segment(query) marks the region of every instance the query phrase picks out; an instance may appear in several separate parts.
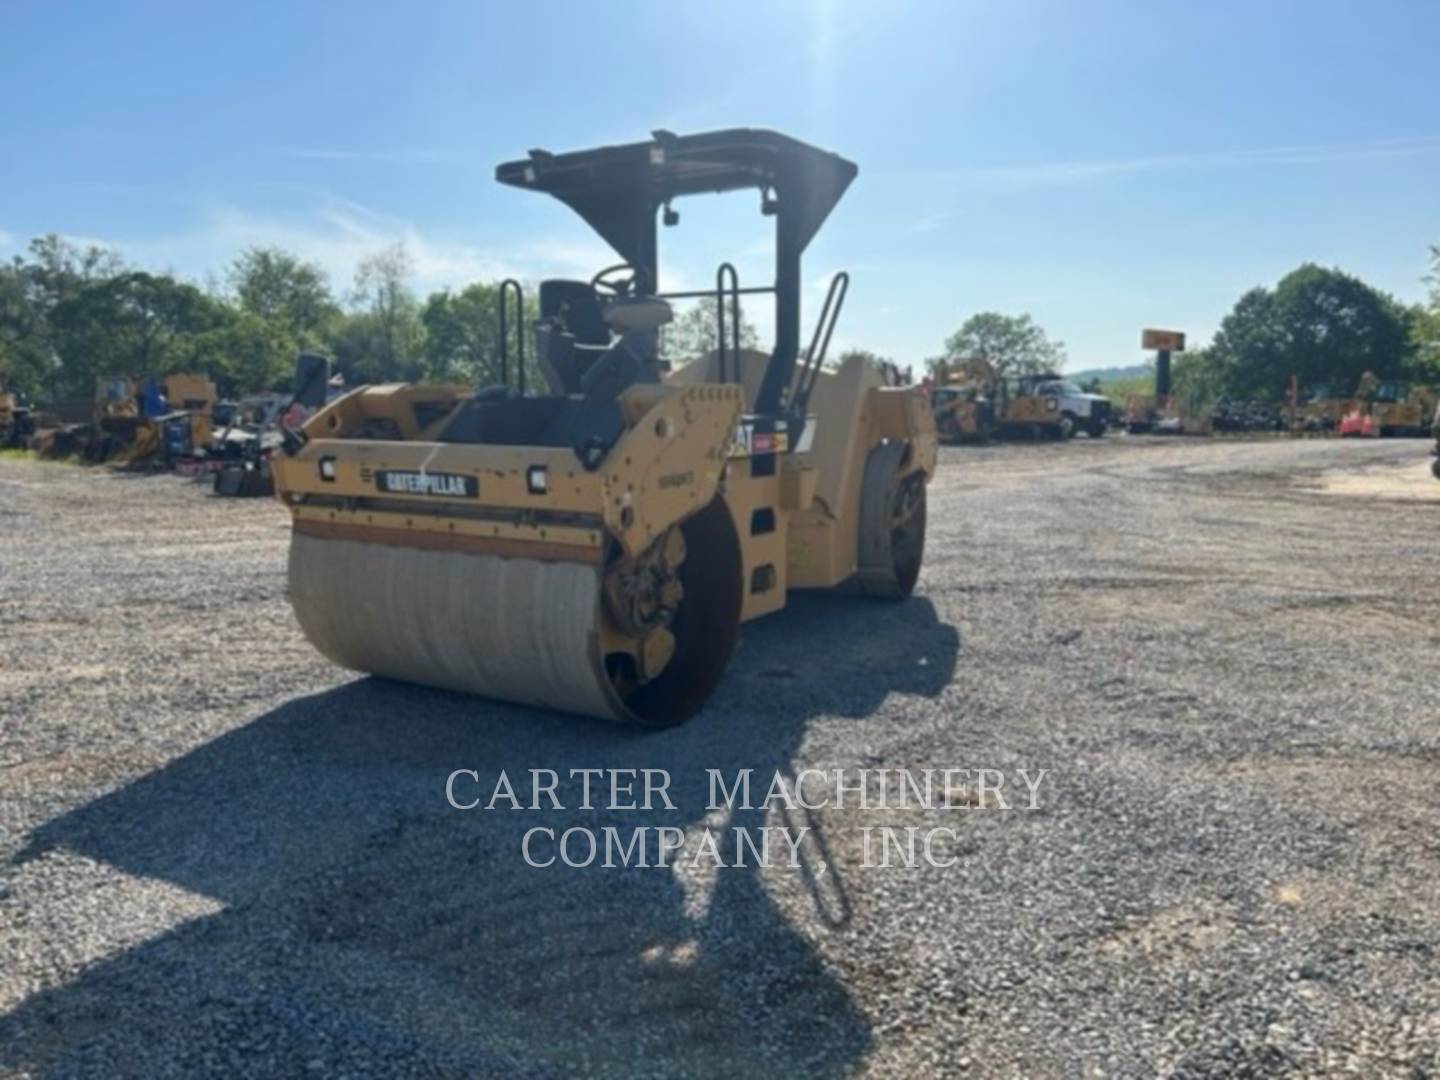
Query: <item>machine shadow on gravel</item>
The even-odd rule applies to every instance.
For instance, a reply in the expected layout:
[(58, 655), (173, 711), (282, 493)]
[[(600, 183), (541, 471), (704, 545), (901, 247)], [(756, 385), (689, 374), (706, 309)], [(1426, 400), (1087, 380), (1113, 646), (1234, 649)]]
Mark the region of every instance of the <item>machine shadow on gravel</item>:
[[(34, 995), (0, 1021), (0, 1071), (27, 1067), (65, 1073), (150, 1060), (184, 1072), (240, 1069), (262, 1047), (299, 1067), (319, 1061), (326, 1073), (375, 1071), (375, 1055), (464, 1074), (543, 1075), (634, 1072), (749, 1075), (785, 1070), (808, 1076), (847, 1075), (871, 1046), (869, 1024), (810, 942), (844, 920), (844, 885), (832, 863), (823, 897), (812, 868), (771, 870), (799, 876), (814, 902), (803, 933), (780, 910), (757, 869), (726, 866), (699, 883), (668, 869), (528, 867), (520, 854), (525, 830), (707, 824), (710, 770), (755, 770), (758, 802), (775, 771), (787, 773), (813, 716), (860, 724), (891, 694), (936, 696), (951, 682), (961, 639), (922, 596), (897, 605), (831, 595), (799, 595), (784, 616), (747, 626), (724, 683), (703, 711), (683, 727), (650, 732), (369, 678), (287, 703), (122, 788), (41, 827), (20, 861), (62, 849), (214, 898), (226, 907), (96, 963), (70, 984)], [(454, 769), (476, 769), (486, 793), (504, 768), (526, 802), (530, 769), (667, 769), (675, 810), (578, 809), (578, 786), (561, 785), (565, 810), (454, 809), (445, 802), (445, 780)], [(726, 860), (734, 856), (729, 827), (767, 825), (764, 809), (737, 810), (716, 834)]]

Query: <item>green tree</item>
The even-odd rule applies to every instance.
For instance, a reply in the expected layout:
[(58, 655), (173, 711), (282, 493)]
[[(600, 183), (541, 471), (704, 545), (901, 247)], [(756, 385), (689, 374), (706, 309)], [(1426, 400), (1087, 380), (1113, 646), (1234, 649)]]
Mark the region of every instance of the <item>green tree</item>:
[(0, 380), (27, 399), (53, 401), (67, 391), (65, 362), (55, 324), (56, 309), (84, 289), (121, 273), (124, 264), (111, 250), (92, 245), (82, 248), (52, 233), (32, 240), (26, 257), (17, 256), (0, 268)]
[[(716, 349), (718, 340), (717, 301), (708, 295), (686, 310), (662, 330), (662, 354), (677, 367), (703, 357)], [(758, 333), (746, 315), (742, 303), (740, 309), (740, 344), (743, 349), (758, 348)], [(727, 325), (726, 330), (727, 342), (732, 332), (729, 322), (731, 308), (726, 304)]]
[(227, 276), (241, 310), (282, 328), (299, 347), (313, 348), (321, 345), (339, 317), (339, 308), (331, 294), (327, 278), (319, 267), (276, 247), (257, 247), (246, 250), (229, 266)]
[(1201, 348), (1178, 354), (1172, 367), (1172, 392), (1189, 415), (1200, 415), (1207, 413), (1216, 401), (1226, 393), (1224, 367), (1210, 350)]
[(1430, 260), (1429, 271), (1423, 279), (1429, 287), (1428, 304), (1416, 305), (1411, 310), (1411, 333), (1413, 349), (1410, 376), (1414, 381), (1431, 386), (1440, 385), (1440, 245), (1432, 245), (1429, 250)]
[(891, 358), (882, 356), (870, 350), (859, 348), (851, 348), (843, 351), (836, 357), (832, 358), (831, 362), (834, 366), (838, 367), (852, 358), (858, 358), (878, 366), (882, 364), (896, 364)]
[(0, 390), (14, 391), (27, 401), (43, 393), (48, 387), (56, 365), (48, 331), (40, 312), (31, 301), (23, 260), (18, 258), (0, 267)]
[[(1010, 316), (994, 312), (981, 312), (972, 316), (944, 342), (946, 357), (953, 359), (981, 358), (988, 362), (999, 375), (1026, 375), (1060, 370), (1065, 362), (1065, 351), (1062, 343), (1051, 340), (1029, 314)], [(933, 370), (936, 362), (932, 360), (928, 362)]]
[(194, 354), (205, 359), (201, 368), (214, 379), (221, 396), (238, 397), (252, 393), (287, 390), (291, 385), (295, 355), (300, 347), (284, 326), (248, 311), (224, 308), (222, 319), (211, 329), (198, 335), (194, 343)]
[(903, 378), (907, 376), (913, 380), (914, 376), (914, 371), (910, 367), (901, 368), (899, 364), (891, 358), (881, 355), (869, 350), (858, 348), (851, 348), (843, 351), (837, 356), (832, 356), (825, 366), (837, 369), (852, 358), (858, 358), (882, 369), (889, 367), (899, 376)]
[(422, 351), (424, 330), (418, 302), (409, 287), (414, 265), (402, 241), (362, 260), (356, 270), (351, 299), (354, 310), (337, 331), (334, 341), (337, 362), (348, 383), (418, 380), (424, 373)]
[(1413, 352), (1409, 314), (1390, 297), (1340, 270), (1305, 264), (1285, 276), (1272, 291), (1259, 286), (1244, 294), (1223, 321), (1209, 349), (1225, 392), (1234, 396), (1275, 399), (1281, 397), (1293, 374), (1305, 388), (1325, 384), (1349, 393), (1367, 370), (1382, 379), (1403, 377)]
[(69, 397), (90, 393), (96, 376), (108, 374), (161, 375), (181, 371), (213, 373), (220, 367), (216, 357), (207, 353), (204, 342), (209, 334), (223, 327), (230, 317), (229, 309), (194, 286), (169, 277), (135, 270), (85, 285), (55, 306), (52, 318), (57, 351), (63, 364), (62, 388)]
[(1123, 404), (1131, 395), (1146, 396), (1153, 396), (1155, 392), (1155, 379), (1153, 374), (1112, 380), (1103, 384), (1100, 392), (1116, 403)]
[[(426, 377), (440, 381), (458, 380), (488, 386), (500, 382), (498, 351), (500, 283), (496, 282), (476, 282), (457, 292), (446, 289), (430, 295), (420, 313), (425, 333), (423, 351)], [(517, 377), (513, 367), (518, 342), (522, 339), (526, 356), (526, 386), (533, 389), (539, 385), (540, 377), (534, 355), (532, 324), (538, 313), (532, 290), (526, 294), (526, 303), (520, 326), (506, 328), (509, 339), (509, 380), (514, 384)]]

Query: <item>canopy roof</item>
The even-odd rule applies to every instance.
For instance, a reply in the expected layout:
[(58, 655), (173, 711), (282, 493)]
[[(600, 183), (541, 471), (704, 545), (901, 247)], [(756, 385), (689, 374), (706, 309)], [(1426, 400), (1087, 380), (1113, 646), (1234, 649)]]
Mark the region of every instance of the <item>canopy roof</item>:
[(631, 264), (655, 271), (655, 216), (658, 208), (672, 198), (699, 193), (751, 189), (773, 192), (787, 227), (782, 230), (796, 257), (803, 251), (858, 172), (855, 163), (771, 130), (736, 128), (685, 136), (657, 130), (649, 141), (560, 154), (533, 149), (526, 159), (498, 165), (495, 177), (502, 183), (549, 193), (569, 205)]

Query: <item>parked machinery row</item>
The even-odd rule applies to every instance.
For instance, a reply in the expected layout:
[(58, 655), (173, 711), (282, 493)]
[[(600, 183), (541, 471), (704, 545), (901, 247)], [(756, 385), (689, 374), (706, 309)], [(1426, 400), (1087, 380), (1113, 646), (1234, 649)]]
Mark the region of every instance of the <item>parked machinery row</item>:
[(77, 457), (89, 461), (133, 465), (165, 463), (203, 455), (213, 436), (212, 411), (218, 402), (215, 386), (207, 376), (192, 374), (175, 374), (164, 377), (138, 380), (122, 375), (98, 377), (90, 418), (84, 423), (60, 425), (33, 434), (31, 446), (44, 456)]
[(984, 441), (992, 437), (1018, 437), (1068, 439), (1082, 430), (1097, 438), (1104, 435), (1111, 421), (1111, 402), (1102, 395), (1087, 393), (1061, 375), (1051, 372), (1003, 377), (985, 359), (977, 357), (966, 360), (943, 361), (936, 366), (930, 390), (931, 404), (939, 436), (949, 442)]

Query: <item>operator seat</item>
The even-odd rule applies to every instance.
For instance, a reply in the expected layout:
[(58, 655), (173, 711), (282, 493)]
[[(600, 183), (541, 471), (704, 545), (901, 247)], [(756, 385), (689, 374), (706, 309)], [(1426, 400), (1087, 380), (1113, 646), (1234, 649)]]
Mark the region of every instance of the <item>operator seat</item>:
[(577, 343), (594, 346), (605, 346), (610, 343), (611, 335), (602, 313), (599, 297), (588, 282), (566, 279), (550, 279), (541, 283), (539, 290), (539, 315), (541, 319), (558, 318), (567, 332), (574, 336)]
[(599, 297), (589, 283), (577, 280), (551, 279), (541, 283), (539, 291), (539, 319), (536, 325), (536, 353), (539, 366), (553, 395), (566, 396), (581, 392), (581, 380), (592, 365), (610, 347), (612, 335), (603, 315)]

